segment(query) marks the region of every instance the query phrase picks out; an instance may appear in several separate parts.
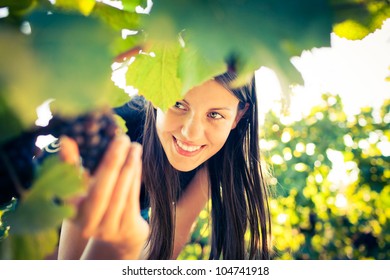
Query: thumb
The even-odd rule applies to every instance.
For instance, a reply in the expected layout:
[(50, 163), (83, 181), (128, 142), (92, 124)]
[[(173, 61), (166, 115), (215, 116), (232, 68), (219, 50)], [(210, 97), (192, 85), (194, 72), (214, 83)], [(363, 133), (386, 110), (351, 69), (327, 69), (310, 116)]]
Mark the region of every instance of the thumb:
[(63, 135), (60, 139), (60, 149), (59, 154), (61, 159), (65, 162), (70, 163), (68, 164), (78, 165), (80, 162), (80, 158), (78, 146), (74, 139), (64, 136)]
[[(79, 167), (80, 163), (80, 158), (79, 149), (77, 144), (75, 140), (66, 136), (61, 136), (60, 141), (60, 146), (59, 155), (62, 160), (67, 163), (73, 165), (77, 167)], [(79, 206), (85, 198), (86, 194), (84, 193), (66, 199), (66, 202), (73, 205), (77, 208), (79, 207)], [(88, 182), (88, 177), (86, 173), (83, 173), (82, 175), (85, 181), (85, 185), (87, 188)]]

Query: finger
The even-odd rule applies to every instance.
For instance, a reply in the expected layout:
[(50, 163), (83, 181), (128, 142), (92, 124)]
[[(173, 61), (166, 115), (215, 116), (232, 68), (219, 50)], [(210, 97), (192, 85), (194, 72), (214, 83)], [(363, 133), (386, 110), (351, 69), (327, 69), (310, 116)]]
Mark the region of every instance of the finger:
[(139, 180), (135, 177), (138, 176), (138, 168), (141, 164), (141, 160), (139, 154), (139, 148), (132, 144), (130, 148), (128, 153), (127, 158), (122, 168), (116, 185), (111, 197), (110, 206), (107, 210), (104, 216), (100, 225), (100, 229), (104, 231), (102, 234), (108, 234), (118, 232), (120, 224), (122, 215), (126, 207), (127, 199), (129, 192), (133, 187), (133, 183), (140, 184)]
[[(59, 155), (61, 159), (65, 162), (73, 165), (78, 166), (80, 165), (80, 158), (78, 146), (76, 142), (71, 138), (65, 136), (61, 136), (60, 141), (60, 148)], [(85, 193), (81, 194), (64, 199), (64, 203), (70, 204), (78, 208), (81, 202), (85, 197)], [(85, 182), (85, 186), (88, 186), (87, 182), (88, 178), (87, 179), (87, 174), (83, 172), (81, 176), (84, 176)]]
[(130, 139), (125, 135), (119, 136), (114, 139), (109, 146), (92, 180), (92, 184), (86, 199), (81, 204), (78, 219), (82, 226), (84, 236), (91, 236), (99, 224), (110, 202), (112, 192), (116, 184), (117, 179), (120, 172), (121, 168), (125, 161), (130, 147)]
[[(123, 213), (119, 231), (129, 237), (133, 246), (139, 244), (144, 245), (150, 233), (150, 228), (148, 223), (144, 219), (141, 215), (140, 210), (140, 193), (142, 178), (142, 164), (136, 165), (136, 175), (128, 195), (126, 207)], [(136, 148), (139, 152), (138, 156), (141, 163), (142, 150), (139, 147)]]
[(142, 149), (140, 144), (136, 144), (133, 148), (133, 157), (136, 159), (134, 169), (134, 176), (131, 182), (130, 189), (128, 194), (126, 198), (126, 202), (124, 211), (123, 211), (121, 219), (120, 226), (123, 230), (127, 230), (131, 227), (134, 222), (135, 217), (140, 218), (140, 193), (142, 178), (142, 159), (141, 161), (142, 153)]
[(78, 146), (76, 142), (72, 139), (68, 137), (64, 136), (63, 135), (60, 139), (60, 149), (59, 154), (61, 159), (66, 162), (72, 164), (77, 165), (80, 163), (80, 159)]

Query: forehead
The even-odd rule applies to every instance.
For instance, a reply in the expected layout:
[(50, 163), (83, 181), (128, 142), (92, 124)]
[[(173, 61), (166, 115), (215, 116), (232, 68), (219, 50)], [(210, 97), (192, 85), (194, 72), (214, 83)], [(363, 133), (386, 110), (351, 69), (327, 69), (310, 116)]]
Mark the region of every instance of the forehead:
[(192, 103), (196, 103), (200, 102), (204, 105), (209, 105), (215, 107), (223, 107), (230, 106), (234, 107), (238, 105), (239, 101), (237, 97), (230, 91), (220, 84), (214, 80), (209, 80), (199, 86), (195, 87), (185, 94), (184, 100), (191, 104)]

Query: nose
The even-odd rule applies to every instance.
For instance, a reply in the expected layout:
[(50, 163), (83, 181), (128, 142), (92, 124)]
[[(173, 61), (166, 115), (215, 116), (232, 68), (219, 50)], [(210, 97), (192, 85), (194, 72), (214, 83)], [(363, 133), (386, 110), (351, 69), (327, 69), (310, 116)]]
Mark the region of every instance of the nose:
[(202, 120), (197, 117), (194, 115), (190, 115), (185, 119), (182, 127), (181, 132), (183, 136), (187, 140), (192, 142), (197, 140), (200, 139), (203, 132), (203, 127)]

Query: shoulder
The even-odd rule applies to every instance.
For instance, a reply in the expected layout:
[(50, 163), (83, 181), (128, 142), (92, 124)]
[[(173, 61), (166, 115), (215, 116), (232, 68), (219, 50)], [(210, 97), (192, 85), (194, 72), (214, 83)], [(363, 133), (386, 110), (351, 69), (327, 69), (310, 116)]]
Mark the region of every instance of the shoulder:
[(114, 113), (118, 115), (124, 119), (125, 121), (140, 117), (144, 114), (145, 111), (146, 101), (144, 97), (137, 95), (136, 95), (128, 102), (124, 104), (121, 106), (113, 108)]
[(133, 141), (138, 141), (136, 142), (142, 143), (142, 136), (145, 119), (146, 113), (146, 101), (144, 97), (138, 95), (133, 97), (130, 101), (119, 107), (113, 108), (114, 113), (121, 117), (125, 122), (126, 126), (128, 130), (127, 133)]

